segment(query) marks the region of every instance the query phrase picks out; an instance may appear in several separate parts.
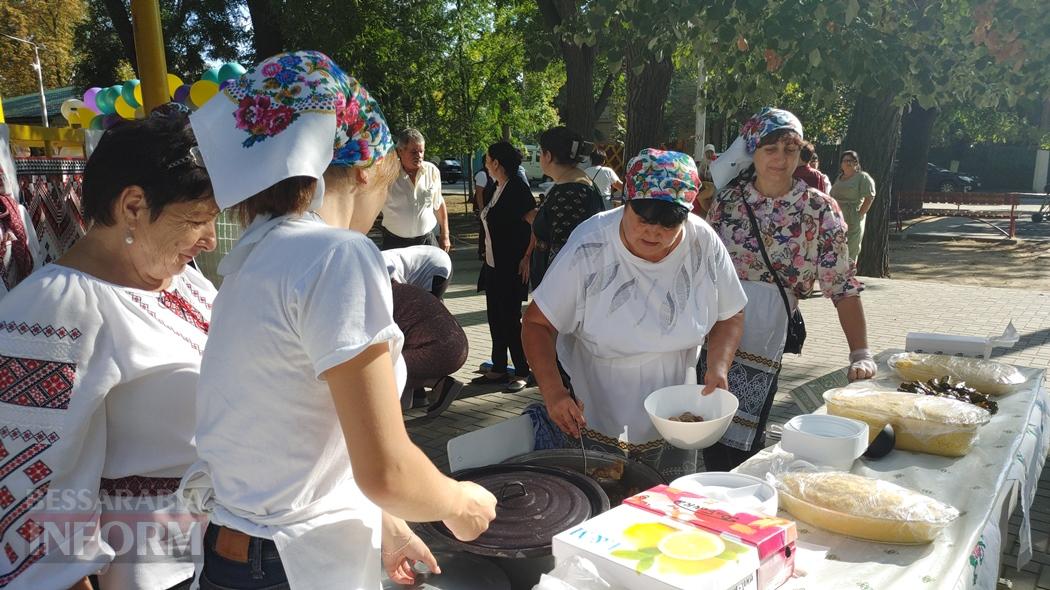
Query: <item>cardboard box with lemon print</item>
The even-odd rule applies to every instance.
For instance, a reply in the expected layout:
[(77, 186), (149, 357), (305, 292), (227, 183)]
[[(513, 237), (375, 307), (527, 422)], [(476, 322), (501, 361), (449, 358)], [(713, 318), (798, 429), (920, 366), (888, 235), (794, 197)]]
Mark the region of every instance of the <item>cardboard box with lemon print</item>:
[(759, 559), (755, 548), (720, 535), (628, 506), (619, 506), (555, 536), (552, 544), (553, 554), (559, 563), (576, 555), (582, 555), (594, 563), (607, 582), (627, 590), (670, 590), (702, 588), (712, 590), (755, 590)]

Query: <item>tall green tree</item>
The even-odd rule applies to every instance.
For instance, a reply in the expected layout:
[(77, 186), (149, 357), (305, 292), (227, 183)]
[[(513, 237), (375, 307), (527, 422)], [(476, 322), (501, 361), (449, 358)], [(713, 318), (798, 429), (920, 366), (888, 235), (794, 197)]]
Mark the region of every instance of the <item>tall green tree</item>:
[[(55, 88), (69, 85), (72, 81), (76, 70), (76, 47), (74, 41), (74, 32), (77, 24), (85, 18), (87, 7), (84, 0), (24, 0), (20, 1), (0, 0), (0, 32), (24, 39), (29, 39), (44, 47), (40, 51), (41, 73), (45, 88)], [(0, 62), (0, 94), (8, 97), (37, 92), (38, 88), (37, 74), (32, 65), (35, 60), (33, 47), (28, 44), (0, 37), (0, 55), (5, 56)]]

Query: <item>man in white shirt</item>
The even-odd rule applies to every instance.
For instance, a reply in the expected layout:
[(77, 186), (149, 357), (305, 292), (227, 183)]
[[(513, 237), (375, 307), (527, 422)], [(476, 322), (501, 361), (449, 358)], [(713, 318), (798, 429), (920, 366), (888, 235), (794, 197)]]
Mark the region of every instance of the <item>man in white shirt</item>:
[[(383, 217), (381, 227), (383, 238), (382, 249), (399, 248), (420, 245), (438, 246), (446, 252), (450, 250), (449, 230), (447, 208), (441, 192), (440, 172), (435, 165), (424, 160), (425, 141), (419, 130), (407, 129), (399, 135), (396, 149), (401, 165), (400, 175), (390, 187), (388, 197), (382, 211)], [(439, 235), (434, 235), (439, 228)]]
[(611, 200), (612, 192), (622, 189), (623, 183), (614, 170), (604, 165), (606, 160), (606, 156), (604, 151), (599, 149), (591, 153), (590, 158), (592, 165), (584, 170), (587, 175), (608, 204)]

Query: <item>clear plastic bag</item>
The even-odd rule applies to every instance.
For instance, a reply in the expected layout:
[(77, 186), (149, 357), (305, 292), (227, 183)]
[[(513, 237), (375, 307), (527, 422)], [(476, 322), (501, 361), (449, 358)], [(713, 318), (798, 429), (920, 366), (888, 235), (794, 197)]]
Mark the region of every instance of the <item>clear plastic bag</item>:
[(989, 360), (930, 354), (905, 352), (893, 355), (888, 359), (888, 364), (902, 379), (910, 381), (915, 380), (922, 381), (947, 376), (963, 381), (980, 392), (990, 395), (1002, 395), (1013, 392), (1026, 381), (1025, 376), (1015, 367)]
[(874, 438), (887, 424), (892, 425), (896, 439), (895, 449), (953, 457), (963, 456), (970, 451), (977, 437), (978, 427), (990, 421), (991, 415), (987, 410), (958, 400), (874, 388), (865, 384), (855, 384), (850, 386), (828, 390), (824, 395), (828, 414), (861, 420), (869, 425), (870, 438)]
[(775, 484), (780, 495), (781, 507), (798, 519), (835, 533), (865, 540), (899, 544), (922, 544), (931, 542), (946, 527), (960, 515), (954, 507), (919, 493), (888, 482), (843, 472), (784, 472), (775, 476)]

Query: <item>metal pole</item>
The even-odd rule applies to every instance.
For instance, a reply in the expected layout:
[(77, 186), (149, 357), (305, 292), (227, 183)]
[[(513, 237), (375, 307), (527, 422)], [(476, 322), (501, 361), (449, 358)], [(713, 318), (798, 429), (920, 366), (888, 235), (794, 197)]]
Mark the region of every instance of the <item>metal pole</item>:
[(170, 101), (167, 84), (167, 72), (159, 5), (158, 0), (131, 0), (132, 23), (134, 32), (135, 46), (138, 61), (137, 68), (140, 75), (144, 110), (147, 114), (155, 108)]
[(41, 111), (42, 123), (45, 128), (49, 127), (49, 121), (47, 111), (47, 106), (42, 75), (42, 65), (40, 61), (38, 47), (34, 42), (33, 44), (35, 59), (34, 68), (37, 73)]
[(39, 57), (39, 46), (30, 39), (24, 39), (5, 34), (0, 34), (4, 37), (33, 46), (34, 52), (35, 60), (32, 66), (37, 72), (39, 95), (41, 107), (41, 118), (43, 127), (49, 127), (49, 122), (48, 118), (44, 86), (42, 78), (42, 66)]

